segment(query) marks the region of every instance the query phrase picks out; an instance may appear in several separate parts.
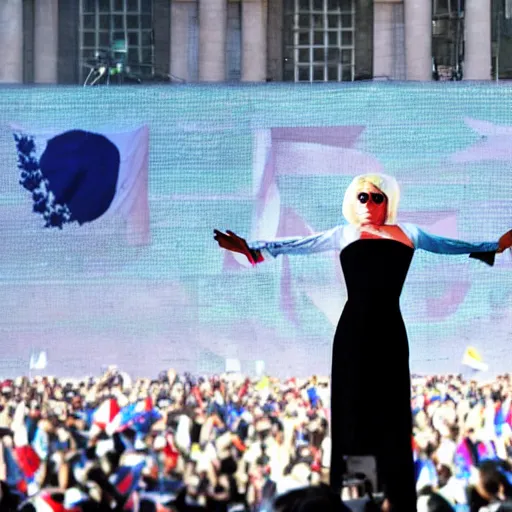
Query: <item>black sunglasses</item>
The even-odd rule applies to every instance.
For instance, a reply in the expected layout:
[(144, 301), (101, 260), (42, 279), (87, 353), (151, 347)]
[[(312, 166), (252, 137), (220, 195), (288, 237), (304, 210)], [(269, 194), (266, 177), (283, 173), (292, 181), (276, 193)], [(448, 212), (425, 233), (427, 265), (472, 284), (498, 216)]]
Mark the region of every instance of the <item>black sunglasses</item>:
[(371, 198), (373, 203), (374, 203), (378, 205), (383, 203), (385, 199), (385, 195), (381, 193), (372, 193), (360, 192), (357, 197), (359, 201), (362, 204), (366, 204), (369, 200), (371, 196)]

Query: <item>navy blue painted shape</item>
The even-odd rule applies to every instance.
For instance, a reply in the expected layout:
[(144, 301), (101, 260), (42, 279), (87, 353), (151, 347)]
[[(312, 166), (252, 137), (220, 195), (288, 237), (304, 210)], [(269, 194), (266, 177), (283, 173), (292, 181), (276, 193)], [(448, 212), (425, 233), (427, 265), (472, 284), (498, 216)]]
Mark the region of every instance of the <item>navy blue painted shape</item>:
[(102, 135), (80, 130), (71, 130), (58, 135), (49, 140), (46, 148), (39, 161), (40, 170), (44, 178), (48, 180), (48, 187), (53, 193), (57, 204), (66, 205), (71, 213), (71, 221), (76, 221), (80, 224), (93, 221), (105, 213), (110, 206), (115, 195), (120, 166), (120, 156), (118, 148), (109, 139)]

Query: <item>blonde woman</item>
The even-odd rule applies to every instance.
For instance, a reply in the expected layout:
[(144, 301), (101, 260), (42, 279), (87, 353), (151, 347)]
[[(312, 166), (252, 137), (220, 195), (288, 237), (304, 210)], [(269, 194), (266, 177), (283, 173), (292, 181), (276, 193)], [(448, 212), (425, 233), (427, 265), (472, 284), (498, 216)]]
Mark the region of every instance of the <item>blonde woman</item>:
[[(412, 512), (416, 510), (415, 480), (411, 440), (412, 428), (408, 340), (399, 305), (399, 298), (415, 250), (420, 249), (442, 254), (467, 254), (493, 264), (495, 255), (512, 246), (512, 229), (495, 242), (471, 243), (431, 235), (412, 224), (396, 224), (396, 218), (400, 192), (397, 181), (386, 174), (356, 176), (346, 191), (343, 204), (343, 215), (349, 223), (306, 237), (294, 237), (270, 241), (247, 242), (229, 230), (225, 233), (215, 230), (215, 239), (222, 248), (244, 254), (254, 264), (264, 261), (265, 257), (276, 257), (281, 254), (309, 254), (331, 250), (339, 252), (348, 295), (334, 338), (332, 360), (331, 423), (332, 441), (330, 485), (337, 492), (341, 491), (344, 469), (344, 456), (369, 455), (376, 458), (378, 478), (386, 496), (385, 509), (397, 512)], [(389, 399), (378, 399), (384, 392)]]

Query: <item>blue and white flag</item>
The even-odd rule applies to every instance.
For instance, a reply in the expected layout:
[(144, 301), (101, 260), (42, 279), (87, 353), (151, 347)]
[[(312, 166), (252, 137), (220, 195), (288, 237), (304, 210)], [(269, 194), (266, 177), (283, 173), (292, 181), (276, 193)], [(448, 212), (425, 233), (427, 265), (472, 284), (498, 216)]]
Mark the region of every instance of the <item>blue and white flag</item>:
[(114, 133), (96, 132), (73, 128), (64, 131), (44, 132), (12, 126), (17, 151), (21, 185), (31, 194), (32, 209), (35, 214), (41, 215), (46, 228), (63, 228), (66, 224), (75, 223), (81, 226), (87, 223), (97, 223), (119, 215), (126, 221), (128, 242), (135, 244), (149, 244), (148, 166), (149, 156), (149, 130), (147, 126), (142, 126), (132, 131)]

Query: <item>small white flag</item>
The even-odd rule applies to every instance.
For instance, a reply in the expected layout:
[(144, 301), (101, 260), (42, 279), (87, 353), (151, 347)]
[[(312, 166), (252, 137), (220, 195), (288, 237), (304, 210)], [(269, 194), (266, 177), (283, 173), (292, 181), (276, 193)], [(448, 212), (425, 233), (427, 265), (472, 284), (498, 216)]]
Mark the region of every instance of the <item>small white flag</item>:
[(47, 364), (47, 356), (46, 351), (41, 351), (38, 353), (32, 353), (30, 359), (30, 370), (42, 370), (46, 368)]
[(265, 361), (261, 360), (257, 360), (256, 362), (255, 360), (255, 367), (256, 375), (257, 377), (261, 377), (264, 375), (265, 369)]
[(241, 364), (239, 360), (237, 359), (231, 358), (227, 358), (225, 361), (225, 372), (228, 373), (240, 373), (241, 371)]

